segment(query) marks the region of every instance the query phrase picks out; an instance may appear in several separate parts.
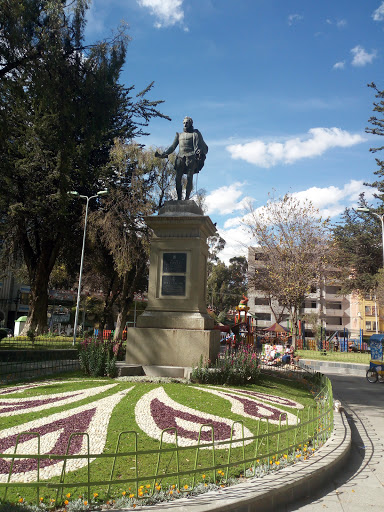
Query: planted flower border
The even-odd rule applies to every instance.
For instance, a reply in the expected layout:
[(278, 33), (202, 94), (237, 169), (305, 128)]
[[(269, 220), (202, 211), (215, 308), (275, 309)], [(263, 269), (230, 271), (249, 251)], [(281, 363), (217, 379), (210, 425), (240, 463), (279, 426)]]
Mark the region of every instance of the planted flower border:
[[(156, 423), (157, 433), (145, 432), (148, 436), (160, 440), (158, 449), (138, 450), (134, 432), (122, 434), (111, 453), (103, 453), (109, 418), (105, 420), (102, 428), (87, 429), (85, 423), (102, 416), (107, 407), (112, 415), (112, 398), (122, 394), (121, 389), (116, 393), (110, 388), (108, 397), (99, 399), (94, 390), (87, 390), (91, 401), (84, 406), (75, 407), (61, 417), (53, 415), (43, 418), (41, 424), (29, 425), (30, 438), (24, 440), (24, 448), (30, 448), (40, 436), (40, 456), (31, 456), (30, 451), (25, 456), (17, 449), (17, 458), (13, 455), (18, 430), (0, 432), (0, 451), (4, 453), (2, 460), (8, 462), (8, 473), (13, 460), (11, 477), (0, 483), (0, 487), (20, 490), (33, 482), (38, 495), (44, 489), (50, 493), (57, 489), (56, 499), (50, 502), (40, 496), (35, 501), (49, 505), (64, 504), (68, 509), (81, 506), (85, 510), (100, 500), (99, 495), (108, 497), (108, 506), (122, 506), (121, 499), (127, 506), (174, 499), (186, 493), (204, 492), (217, 486), (229, 485), (234, 482), (232, 470), (243, 477), (260, 476), (307, 457), (324, 442), (332, 428), (332, 392), (329, 381), (323, 380), (314, 387), (319, 397), (316, 410), (304, 409), (301, 404), (287, 398), (245, 390), (208, 387), (191, 387), (208, 396), (219, 397), (229, 403), (231, 410), (239, 419), (217, 417), (185, 406), (172, 400), (160, 385), (137, 400), (135, 412), (139, 411), (136, 420), (144, 432), (147, 427), (139, 423), (147, 416)], [(101, 484), (90, 478), (90, 461), (97, 460), (110, 468), (110, 475)], [(78, 435), (73, 438), (64, 451), (57, 451), (57, 431), (61, 430), (61, 447), (65, 438), (69, 441), (69, 427), (73, 429), (75, 416), (86, 421), (79, 424)], [(71, 471), (82, 466), (88, 469), (82, 480), (74, 482), (67, 478)], [(40, 481), (48, 476), (43, 473), (47, 467), (61, 469), (60, 478), (53, 481)], [(155, 470), (146, 474), (141, 463), (149, 456), (158, 460)], [(22, 478), (18, 482), (19, 469), (32, 462), (29, 482)], [(257, 421), (257, 429), (252, 432), (243, 424), (247, 417)], [(159, 411), (165, 411), (174, 422), (162, 430), (164, 417)], [(2, 394), (0, 407), (5, 400), (9, 410), (13, 393)], [(34, 402), (37, 409), (39, 398), (18, 399), (22, 405)], [(130, 470), (123, 476), (117, 472), (119, 464), (126, 467), (129, 460)], [(15, 443), (4, 451), (1, 442), (11, 437)], [(135, 391), (133, 386), (115, 403), (122, 407), (122, 398), (128, 397)], [(78, 493), (67, 492), (81, 487), (85, 489), (79, 502)], [(89, 443), (92, 429), (100, 444)], [(123, 440), (128, 437), (132, 438), (131, 448), (127, 450)], [(297, 414), (292, 414), (285, 409), (278, 410), (280, 405), (295, 410)], [(98, 386), (99, 393), (106, 391), (107, 386)], [(164, 470), (172, 459), (172, 471)], [(202, 464), (204, 451), (210, 455)], [(41, 429), (32, 436), (32, 428)], [(97, 403), (102, 404), (98, 413)], [(25, 501), (21, 491), (20, 500)], [(175, 484), (167, 483), (172, 478)], [(68, 499), (76, 494), (76, 499)]]

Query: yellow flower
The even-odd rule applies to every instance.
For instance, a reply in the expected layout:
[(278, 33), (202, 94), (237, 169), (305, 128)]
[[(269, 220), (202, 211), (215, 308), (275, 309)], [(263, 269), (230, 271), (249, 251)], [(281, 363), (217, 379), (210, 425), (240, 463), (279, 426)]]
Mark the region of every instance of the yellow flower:
[(93, 495), (95, 499), (96, 498), (99, 496), (98, 493), (94, 493)]
[(70, 498), (71, 496), (70, 492), (69, 494), (68, 492), (66, 495), (67, 498)]
[(280, 461), (276, 461), (275, 464), (278, 465), (280, 464)]
[(203, 473), (202, 478), (205, 479), (206, 477), (205, 473), (204, 475)]
[(174, 483), (172, 486), (172, 489), (176, 489), (174, 488), (176, 487)]
[(204, 485), (206, 488), (208, 484), (205, 483)]
[(150, 484), (147, 484), (146, 487), (148, 489), (151, 487)]
[(173, 495), (173, 490), (170, 490), (169, 493), (171, 495)]
[(140, 489), (138, 494), (141, 498), (143, 495), (143, 493)]
[(124, 497), (126, 495), (126, 491), (123, 491), (122, 494)]
[(45, 499), (43, 497), (40, 497), (40, 502), (41, 502)]
[(88, 505), (88, 502), (86, 500), (82, 503), (86, 506)]
[(133, 498), (134, 496), (135, 495), (131, 493), (129, 496), (129, 498)]
[(21, 503), (25, 500), (23, 498), (19, 498), (18, 502)]
[(287, 459), (288, 455), (287, 457), (287, 454), (284, 454), (284, 458)]
[(55, 502), (55, 499), (51, 498), (50, 501), (51, 503)]
[(160, 491), (161, 490), (161, 486), (159, 485), (157, 485), (156, 488), (157, 491)]
[(66, 499), (64, 502), (65, 505), (68, 505), (69, 503), (68, 499), (67, 501)]
[(188, 485), (184, 485), (184, 489), (188, 489)]

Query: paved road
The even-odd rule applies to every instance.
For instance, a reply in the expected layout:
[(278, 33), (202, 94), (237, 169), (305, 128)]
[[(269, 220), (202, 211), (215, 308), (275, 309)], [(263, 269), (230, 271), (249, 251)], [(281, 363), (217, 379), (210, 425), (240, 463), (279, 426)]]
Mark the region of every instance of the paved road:
[(373, 384), (368, 383), (364, 377), (348, 375), (332, 374), (328, 373), (333, 385), (335, 399), (339, 399), (345, 409), (352, 432), (352, 448), (349, 460), (345, 467), (328, 485), (315, 495), (285, 507), (280, 512), (302, 511), (307, 512), (317, 512), (327, 510), (333, 512), (366, 512), (371, 510), (384, 511), (384, 384), (379, 383)]

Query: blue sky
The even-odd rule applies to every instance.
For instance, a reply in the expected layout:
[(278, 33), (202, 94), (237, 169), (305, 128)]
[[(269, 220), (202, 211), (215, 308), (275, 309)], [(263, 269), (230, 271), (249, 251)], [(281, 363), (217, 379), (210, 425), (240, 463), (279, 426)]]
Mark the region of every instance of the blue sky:
[(366, 85), (374, 81), (379, 89), (384, 89), (383, 45), (384, 27), (384, 0), (173, 0), (93, 0), (88, 16), (87, 39), (92, 41), (110, 36), (122, 19), (128, 24), (131, 40), (121, 81), (128, 86), (135, 84), (137, 93), (154, 79), (155, 85), (150, 98), (166, 100), (161, 110), (173, 120), (154, 120), (149, 127), (151, 135), (139, 141), (149, 146), (168, 147), (173, 140), (176, 131), (182, 131), (182, 119), (187, 115), (193, 118), (195, 127), (201, 131), (209, 149), (205, 166), (198, 176), (198, 188), (206, 188), (208, 213), (228, 243), (221, 257), (226, 261), (233, 255), (244, 254), (248, 239), (240, 224), (246, 202), (252, 200), (256, 208), (264, 205), (273, 188), (279, 196), (288, 192), (311, 200), (320, 211), (335, 221), (346, 206), (355, 206), (360, 192), (365, 190), (368, 199), (373, 191), (362, 184), (373, 181), (376, 163), (368, 148), (382, 145), (384, 141), (365, 133), (375, 93)]

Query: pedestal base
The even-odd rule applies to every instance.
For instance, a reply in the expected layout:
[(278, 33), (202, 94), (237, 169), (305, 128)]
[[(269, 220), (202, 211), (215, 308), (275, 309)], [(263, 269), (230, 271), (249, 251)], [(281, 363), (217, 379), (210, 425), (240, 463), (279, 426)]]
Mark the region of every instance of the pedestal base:
[(132, 364), (149, 365), (182, 366), (186, 367), (197, 366), (202, 355), (204, 359), (215, 360), (219, 354), (220, 348), (220, 332), (216, 330), (176, 329), (146, 328), (129, 328), (127, 334), (127, 339), (126, 362)]

